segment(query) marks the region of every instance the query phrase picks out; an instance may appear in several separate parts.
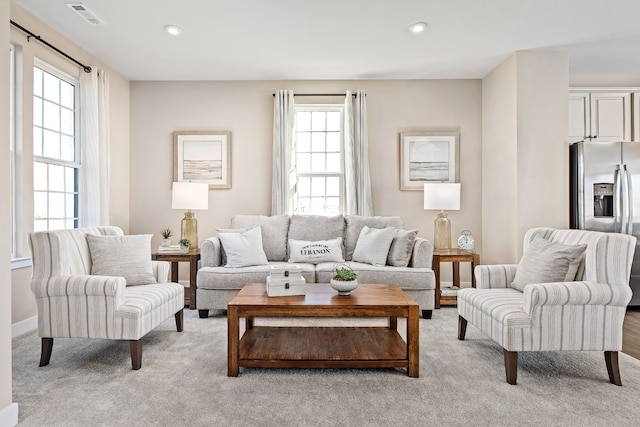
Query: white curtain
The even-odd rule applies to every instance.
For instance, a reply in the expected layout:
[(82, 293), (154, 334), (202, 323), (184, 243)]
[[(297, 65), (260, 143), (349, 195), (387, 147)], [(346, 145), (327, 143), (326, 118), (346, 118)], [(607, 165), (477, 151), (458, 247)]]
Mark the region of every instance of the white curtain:
[(292, 154), (295, 150), (293, 138), (293, 133), (295, 117), (294, 104), (294, 94), (292, 90), (278, 90), (275, 95), (274, 100), (273, 146), (272, 192), (272, 215), (289, 214), (292, 212), (292, 206), (293, 190), (296, 184), (295, 162), (292, 162)]
[(359, 89), (353, 97), (351, 91), (347, 90), (344, 107), (344, 114), (345, 180), (345, 213), (367, 216), (373, 216), (373, 207), (369, 169), (366, 95), (364, 91)]
[(109, 187), (108, 182), (109, 160), (109, 78), (108, 73), (93, 66), (93, 71), (89, 73), (82, 72), (80, 79), (80, 115), (81, 167), (79, 190), (80, 223), (83, 227), (103, 225), (109, 225)]

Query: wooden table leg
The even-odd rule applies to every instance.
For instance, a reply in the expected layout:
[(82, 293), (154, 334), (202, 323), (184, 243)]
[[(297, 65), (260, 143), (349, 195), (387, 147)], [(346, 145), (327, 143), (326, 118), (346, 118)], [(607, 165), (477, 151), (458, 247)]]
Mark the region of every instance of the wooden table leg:
[(407, 338), (408, 376), (413, 377), (419, 377), (419, 305), (411, 305), (409, 308), (409, 314), (407, 320)]
[(233, 306), (228, 306), (227, 320), (228, 324), (228, 376), (237, 378), (239, 370), (238, 366), (239, 350), (239, 321), (237, 307)]
[(190, 288), (189, 290), (190, 294), (189, 307), (192, 311), (196, 309), (196, 289), (197, 267), (197, 260), (195, 257), (191, 257), (190, 266)]
[(477, 287), (476, 286), (475, 271), (475, 266), (480, 265), (480, 258), (479, 254), (475, 253), (474, 252), (473, 259), (473, 260), (471, 264), (471, 283), (473, 288)]
[(452, 261), (453, 273), (453, 286), (456, 287), (460, 288), (460, 263), (456, 261), (454, 261), (453, 263)]
[(389, 329), (393, 330), (397, 330), (397, 316), (391, 316), (389, 319)]
[(435, 277), (435, 309), (440, 309), (440, 299), (441, 295), (440, 294), (440, 261), (438, 257), (434, 256), (433, 259), (433, 269)]

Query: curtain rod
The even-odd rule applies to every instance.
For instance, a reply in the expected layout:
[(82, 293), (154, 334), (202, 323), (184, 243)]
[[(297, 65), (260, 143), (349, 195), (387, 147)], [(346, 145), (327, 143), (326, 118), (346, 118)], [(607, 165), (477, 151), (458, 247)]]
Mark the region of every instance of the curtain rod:
[[(338, 96), (344, 96), (347, 94), (345, 93), (335, 93), (331, 94), (294, 94), (294, 98), (296, 96), (306, 97), (304, 96), (331, 96), (329, 97)], [(357, 95), (354, 93), (352, 93), (352, 97), (354, 97)], [(272, 94), (275, 98), (276, 93)]]
[(30, 41), (30, 37), (34, 37), (34, 38), (65, 57), (83, 68), (86, 73), (91, 73), (92, 69), (90, 66), (86, 66), (67, 54), (43, 39), (40, 36), (36, 35), (27, 29), (10, 19), (10, 23), (27, 34), (28, 34), (27, 41)]

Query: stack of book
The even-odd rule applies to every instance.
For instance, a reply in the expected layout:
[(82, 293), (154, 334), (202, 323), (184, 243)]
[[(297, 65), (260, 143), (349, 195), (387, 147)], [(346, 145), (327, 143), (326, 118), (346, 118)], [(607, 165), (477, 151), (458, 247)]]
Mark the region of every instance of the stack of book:
[(180, 247), (180, 245), (172, 245), (170, 246), (160, 246), (158, 249), (157, 253), (162, 254), (174, 254), (183, 253)]

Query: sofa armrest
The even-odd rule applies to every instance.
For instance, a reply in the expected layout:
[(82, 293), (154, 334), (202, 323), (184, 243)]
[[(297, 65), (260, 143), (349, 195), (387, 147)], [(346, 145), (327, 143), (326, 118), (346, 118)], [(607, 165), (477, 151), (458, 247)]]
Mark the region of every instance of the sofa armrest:
[(200, 245), (201, 257), (201, 261), (202, 267), (217, 267), (222, 265), (222, 248), (220, 240), (217, 236), (203, 240)]
[(153, 273), (158, 283), (169, 283), (170, 263), (166, 261), (152, 261), (152, 265)]
[(530, 315), (537, 309), (543, 306), (557, 306), (572, 305), (576, 306), (593, 305), (626, 307), (632, 296), (632, 291), (629, 286), (621, 285), (613, 285), (587, 281), (576, 281), (574, 282), (560, 282), (531, 284), (524, 286), (524, 311)]
[(502, 288), (508, 288), (513, 281), (517, 268), (517, 264), (504, 264), (500, 265), (479, 265), (475, 267), (474, 271), (476, 283), (476, 287), (481, 289)]
[(408, 265), (409, 267), (420, 268), (432, 268), (433, 249), (433, 244), (431, 241), (421, 238), (417, 237), (415, 240), (412, 252), (412, 255)]
[(92, 296), (115, 297), (118, 302), (124, 301), (124, 290), (126, 283), (124, 277), (110, 276), (86, 275), (63, 275), (34, 279), (31, 282), (30, 287), (36, 298), (46, 298), (64, 296)]

